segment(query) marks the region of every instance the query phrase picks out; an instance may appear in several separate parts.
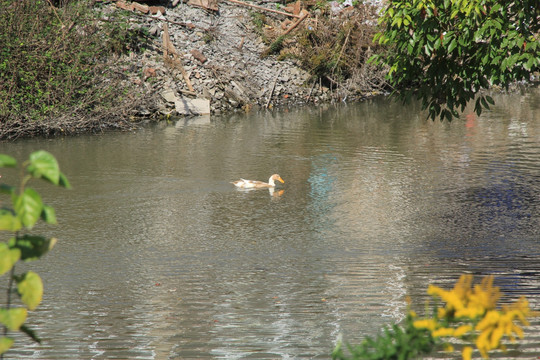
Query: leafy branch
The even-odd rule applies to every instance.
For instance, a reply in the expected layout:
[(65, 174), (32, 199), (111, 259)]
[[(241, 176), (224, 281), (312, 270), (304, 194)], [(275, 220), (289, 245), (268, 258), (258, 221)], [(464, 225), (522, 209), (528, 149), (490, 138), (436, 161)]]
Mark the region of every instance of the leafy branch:
[(373, 56), (370, 61), (389, 66), (388, 79), (393, 87), (399, 89), (397, 94), (405, 103), (414, 97), (422, 100), (422, 107), (427, 110), (431, 119), (439, 118), (451, 120), (459, 115), (470, 101), (475, 99), (474, 111), (479, 115), (495, 103), (491, 97), (479, 94), (480, 90), (495, 86), (507, 88), (513, 82), (529, 80), (532, 73), (540, 68), (540, 3), (536, 0), (522, 0), (510, 2), (490, 0), (391, 0), (379, 20), (382, 30), (373, 39), (388, 47), (387, 53)]
[[(56, 158), (46, 151), (38, 151), (30, 154), (29, 159), (21, 164), (20, 171), (20, 183), (19, 188), (2, 183), (0, 187), (0, 194), (8, 195), (11, 199), (11, 207), (0, 207), (0, 231), (10, 233), (8, 241), (0, 242), (0, 276), (8, 274), (5, 306), (0, 308), (0, 323), (2, 327), (2, 334), (0, 338), (0, 357), (13, 346), (14, 339), (8, 336), (11, 331), (21, 331), (35, 341), (40, 342), (38, 336), (25, 324), (29, 310), (35, 310), (42, 300), (43, 292), (43, 285), (40, 275), (30, 270), (20, 274), (15, 274), (15, 266), (18, 261), (31, 261), (40, 258), (54, 246), (57, 239), (28, 233), (40, 219), (46, 223), (51, 224), (57, 224), (55, 212), (53, 208), (43, 203), (41, 197), (38, 192), (27, 186), (29, 181), (33, 179), (42, 179), (56, 186), (67, 188), (71, 187), (66, 177), (60, 170)], [(17, 168), (17, 161), (11, 156), (0, 154), (0, 168)], [(16, 284), (16, 290), (20, 303), (15, 304), (12, 298)]]
[(480, 284), (473, 284), (473, 275), (462, 275), (451, 291), (430, 285), (427, 291), (437, 302), (441, 302), (445, 305), (434, 306), (431, 310), (426, 308), (428, 313), (421, 319), (410, 309), (403, 324), (385, 328), (383, 333), (374, 338), (367, 337), (359, 346), (348, 345), (346, 350), (340, 340), (332, 353), (333, 360), (358, 360), (362, 359), (377, 360), (397, 359), (402, 360), (413, 359), (441, 348), (450, 353), (455, 352), (453, 344), (462, 344), (462, 360), (471, 360), (475, 346), (482, 358), (488, 358), (491, 350), (506, 350), (505, 337), (514, 343), (517, 338), (524, 338), (523, 326), (530, 325), (526, 318), (540, 315), (530, 309), (528, 301), (523, 297), (511, 304), (498, 306), (497, 303), (501, 295), (499, 288), (493, 286), (493, 276), (485, 277)]

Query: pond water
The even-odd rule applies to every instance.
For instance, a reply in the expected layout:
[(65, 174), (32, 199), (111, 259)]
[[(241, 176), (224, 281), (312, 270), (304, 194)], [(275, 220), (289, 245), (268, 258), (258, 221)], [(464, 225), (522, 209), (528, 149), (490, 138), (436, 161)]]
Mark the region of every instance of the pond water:
[[(170, 125), (160, 125), (134, 132), (0, 144), (0, 151), (24, 160), (32, 150), (45, 149), (55, 155), (74, 189), (67, 191), (34, 182), (46, 202), (56, 208), (59, 227), (37, 227), (35, 231), (58, 237), (60, 241), (44, 260), (28, 264), (44, 278), (45, 293), (42, 305), (29, 316), (31, 325), (43, 339), (41, 346), (18, 338), (19, 344), (6, 358), (68, 359), (328, 359), (339, 335), (354, 344), (405, 317), (408, 295), (421, 311), (428, 283), (450, 287), (461, 274), (494, 275), (508, 302), (526, 294), (533, 308), (540, 309), (540, 91), (534, 89), (522, 94), (494, 96), (497, 105), (477, 118), (468, 111), (461, 119), (448, 123), (427, 121), (418, 106), (403, 106), (381, 98), (354, 105), (329, 106), (208, 119), (201, 118)], [(241, 177), (266, 181), (272, 173), (279, 173), (286, 183), (272, 193), (267, 190), (241, 191), (229, 182)], [(515, 357), (534, 358), (540, 355), (539, 321), (534, 321)], [(2, 168), (3, 181), (12, 183), (14, 174)]]

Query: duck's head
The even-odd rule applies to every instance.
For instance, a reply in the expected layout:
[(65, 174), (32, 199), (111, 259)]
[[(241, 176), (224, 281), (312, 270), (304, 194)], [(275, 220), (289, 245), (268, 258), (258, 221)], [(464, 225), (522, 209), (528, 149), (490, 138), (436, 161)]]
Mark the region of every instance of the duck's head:
[(271, 182), (280, 181), (278, 182), (284, 183), (284, 180), (279, 176), (281, 175), (275, 174), (271, 176), (270, 179)]

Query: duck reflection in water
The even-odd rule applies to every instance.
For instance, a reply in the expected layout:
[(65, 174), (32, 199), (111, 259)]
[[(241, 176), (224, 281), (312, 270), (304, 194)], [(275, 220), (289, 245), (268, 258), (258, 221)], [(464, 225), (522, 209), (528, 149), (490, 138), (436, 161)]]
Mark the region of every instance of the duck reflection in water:
[(284, 192), (284, 190), (282, 189), (276, 190), (273, 188), (269, 188), (269, 193), (272, 198), (278, 198), (282, 196)]

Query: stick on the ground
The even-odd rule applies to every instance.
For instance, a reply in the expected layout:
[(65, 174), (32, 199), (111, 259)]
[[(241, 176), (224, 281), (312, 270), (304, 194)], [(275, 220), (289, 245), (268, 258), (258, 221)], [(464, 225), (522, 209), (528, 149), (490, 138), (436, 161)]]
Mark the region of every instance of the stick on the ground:
[(287, 16), (298, 18), (301, 18), (299, 17), (301, 16), (290, 13), (277, 10), (270, 9), (260, 6), (244, 2), (237, 0), (227, 0), (230, 2), (245, 6), (252, 7), (257, 9), (276, 13)]
[(190, 92), (195, 92), (189, 79), (189, 77), (182, 64), (180, 60), (177, 52), (170, 40), (167, 24), (163, 24), (163, 42), (164, 60), (166, 63), (170, 63), (174, 66), (178, 68), (181, 72), (186, 83)]
[[(310, 13), (307, 11), (303, 11), (304, 13), (303, 15), (298, 17), (298, 20), (289, 27), (281, 36), (284, 36), (291, 32), (294, 28), (295, 28), (304, 20), (308, 17)], [(228, 0), (230, 1), (232, 0)]]
[(274, 81), (273, 86), (270, 93), (266, 106), (267, 110), (269, 108), (271, 100), (273, 96), (273, 95), (276, 85), (278, 78), (281, 73), (281, 69), (277, 74)]
[(262, 52), (261, 57), (265, 57), (269, 55), (280, 51), (282, 47), (282, 45), (286, 35), (287, 35), (294, 29), (304, 20), (309, 16), (309, 12), (303, 10), (303, 15), (294, 23), (281, 35), (269, 46)]

